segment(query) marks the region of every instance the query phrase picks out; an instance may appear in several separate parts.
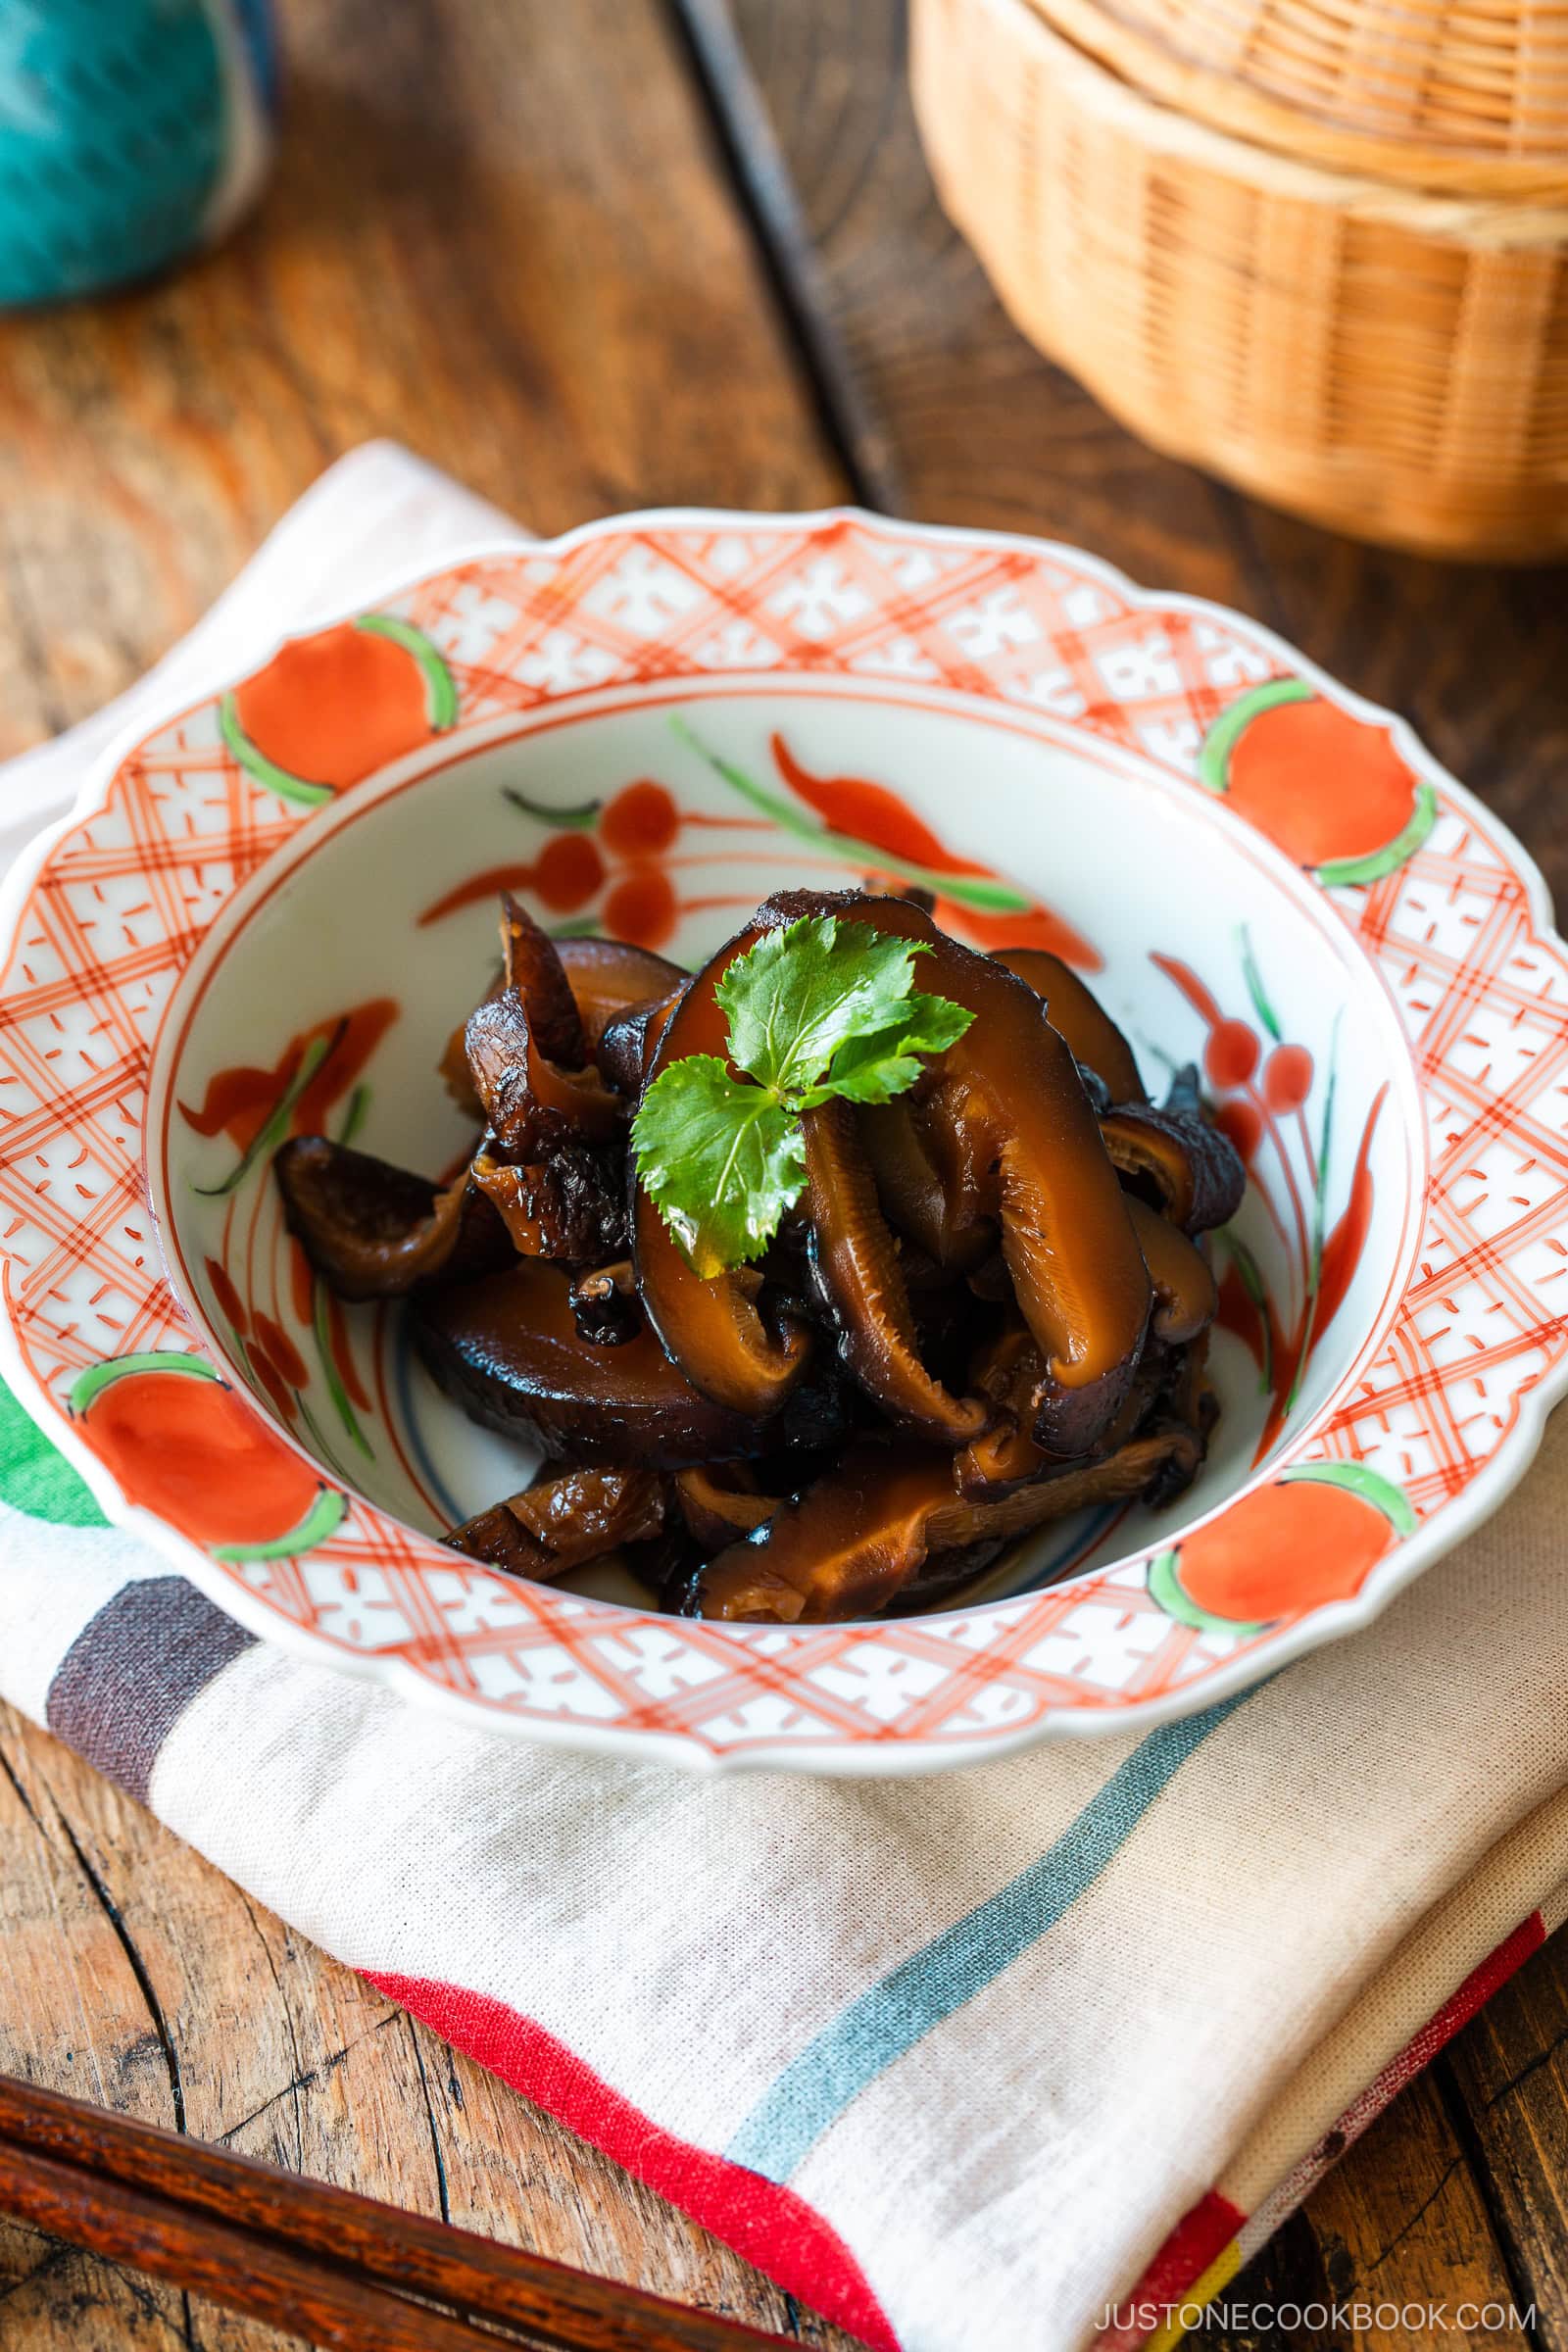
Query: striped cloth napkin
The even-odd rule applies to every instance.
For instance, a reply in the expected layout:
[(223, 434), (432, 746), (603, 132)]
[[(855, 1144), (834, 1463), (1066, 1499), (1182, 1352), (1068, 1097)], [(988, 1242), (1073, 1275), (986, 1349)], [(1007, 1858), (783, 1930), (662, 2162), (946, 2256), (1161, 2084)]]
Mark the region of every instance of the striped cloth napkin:
[[(487, 1736), (258, 1642), (103, 1520), (74, 1475), (14, 1404), (0, 1419), (0, 1690), (141, 1799), (259, 1899), (870, 2344), (915, 2352), (1110, 2352), (1178, 2333), (1397, 2089), (1568, 1911), (1568, 1621), (1559, 1579), (1568, 1478), (1568, 1415), (1552, 1424), (1534, 1474), (1485, 1530), (1396, 1602), (1375, 1628), (1222, 1706), (1136, 1740), (1074, 1742), (941, 1779), (855, 1784), (749, 1774), (712, 1781), (589, 1760)], [(154, 684), (159, 699), (261, 656), (288, 620), (351, 600), (360, 582), (498, 527), (499, 517), (385, 444), (334, 467)], [(17, 765), (0, 790), (0, 844), (10, 849), (62, 805), (81, 773), (83, 745), (71, 739)]]

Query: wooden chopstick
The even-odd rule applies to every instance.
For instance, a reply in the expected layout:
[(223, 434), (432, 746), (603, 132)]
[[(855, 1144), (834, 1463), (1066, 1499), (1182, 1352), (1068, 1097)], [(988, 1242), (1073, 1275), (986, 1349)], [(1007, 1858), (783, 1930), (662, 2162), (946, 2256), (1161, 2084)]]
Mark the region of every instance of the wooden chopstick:
[(797, 2352), (799, 2345), (401, 2210), (0, 2075), (0, 2208), (50, 2233), (164, 2278), (340, 2352), (496, 2352), (498, 2325), (573, 2352)]

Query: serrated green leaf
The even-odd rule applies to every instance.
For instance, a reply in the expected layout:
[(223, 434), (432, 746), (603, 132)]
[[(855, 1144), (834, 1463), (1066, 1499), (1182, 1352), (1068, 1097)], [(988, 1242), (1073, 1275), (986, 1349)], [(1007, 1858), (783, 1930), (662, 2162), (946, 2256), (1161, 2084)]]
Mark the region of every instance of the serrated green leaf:
[(728, 1018), (731, 1059), (762, 1085), (787, 1095), (818, 1084), (836, 1051), (853, 1038), (884, 1029), (900, 1015), (912, 990), (912, 958), (922, 944), (831, 916), (804, 917), (764, 936), (749, 953), (732, 963), (715, 990), (718, 1004)]
[(638, 1177), (690, 1264), (705, 1278), (761, 1255), (805, 1186), (805, 1142), (799, 1112), (835, 1097), (865, 1103), (887, 1102), (918, 1078), (922, 1055), (943, 1052), (967, 1030), (973, 1015), (946, 999), (912, 991), (913, 958), (925, 944), (879, 932), (868, 924), (818, 915), (767, 933), (727, 967), (714, 992), (727, 1020), (730, 1062), (711, 1054), (685, 1056), (671, 1063), (651, 1086), (632, 1125)]
[(798, 1097), (804, 1108), (836, 1097), (859, 1103), (885, 1103), (908, 1089), (922, 1072), (919, 1056), (943, 1052), (965, 1033), (974, 1015), (947, 999), (917, 993), (908, 998), (886, 1027), (848, 1038), (837, 1050), (821, 1082)]
[(640, 1179), (678, 1245), (698, 1274), (706, 1278), (760, 1255), (805, 1185), (804, 1141), (798, 1116), (770, 1091), (738, 1079), (716, 1055), (691, 1055), (672, 1062), (650, 1087), (633, 1122), (632, 1137)]

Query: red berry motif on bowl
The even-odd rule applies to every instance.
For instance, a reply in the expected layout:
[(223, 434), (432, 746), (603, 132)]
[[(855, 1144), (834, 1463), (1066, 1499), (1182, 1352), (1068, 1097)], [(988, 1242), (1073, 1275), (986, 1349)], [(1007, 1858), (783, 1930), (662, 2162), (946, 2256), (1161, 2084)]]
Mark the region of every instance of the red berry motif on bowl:
[(557, 929), (599, 929), (613, 938), (654, 951), (666, 946), (686, 912), (756, 905), (755, 896), (723, 886), (681, 896), (665, 863), (685, 831), (711, 842), (711, 852), (686, 855), (678, 861), (684, 868), (713, 867), (713, 882), (724, 885), (736, 835), (779, 829), (809, 846), (817, 863), (846, 867), (845, 881), (913, 885), (932, 894), (935, 920), (979, 947), (1027, 946), (1048, 949), (1078, 968), (1098, 970), (1103, 961), (1098, 950), (1061, 916), (981, 863), (955, 854), (893, 789), (866, 778), (818, 775), (805, 767), (780, 732), (770, 735), (770, 757), (786, 791), (776, 790), (708, 748), (681, 718), (674, 732), (755, 813), (718, 814), (683, 807), (667, 787), (651, 777), (636, 778), (604, 802), (553, 808), (507, 787), (503, 796), (524, 814), (553, 830), (536, 855), (490, 866), (466, 878), (422, 911), (423, 926), (509, 890), (532, 893), (550, 915), (569, 918)]
[(683, 908), (659, 857), (674, 843), (683, 825), (715, 821), (681, 812), (665, 786), (642, 777), (622, 788), (608, 800), (562, 807), (537, 802), (509, 787), (502, 796), (522, 814), (553, 829), (535, 855), (491, 865), (470, 876), (425, 908), (418, 918), (422, 928), (472, 905), (489, 905), (503, 891), (530, 893), (562, 931), (596, 929), (629, 944), (657, 951), (669, 941)]
[(458, 693), (444, 658), (424, 634), (396, 615), (374, 612), (309, 636), (287, 641), (270, 662), (222, 698), (219, 723), (226, 746), (253, 780), (298, 806), (316, 807), (452, 727), (458, 714)]
[(1245, 1086), (1256, 1070), (1261, 1051), (1259, 1041), (1253, 1029), (1244, 1020), (1223, 1017), (1213, 1025), (1204, 1047), (1203, 1063), (1205, 1075), (1215, 1088), (1227, 1089)]
[(1198, 1630), (1231, 1635), (1254, 1633), (1273, 1622), (1355, 1595), (1392, 1544), (1415, 1531), (1415, 1515), (1403, 1492), (1364, 1464), (1334, 1461), (1297, 1465), (1271, 1484), (1256, 1489), (1152, 1561), (1149, 1579), (1151, 1594), (1168, 1614)]
[(77, 1379), (70, 1399), (71, 1413), (84, 1439), (132, 1503), (147, 1509), (221, 1559), (240, 1561), (297, 1557), (326, 1539), (340, 1524), (346, 1508), (342, 1494), (322, 1484), (305, 1461), (277, 1440), (202, 1357), (162, 1350), (132, 1354), (91, 1367)]
[(1436, 795), (1430, 782), (1416, 776), (1396, 747), (1391, 729), (1359, 719), (1298, 677), (1274, 679), (1231, 704), (1209, 731), (1200, 757), (1200, 780), (1327, 886), (1369, 884), (1396, 870), (1421, 846), (1436, 817)]
[[(1346, 1139), (1336, 1132), (1334, 1053), (1321, 1074), (1308, 1048), (1286, 1039), (1246, 926), (1237, 934), (1242, 975), (1250, 1003), (1251, 1019), (1225, 1011), (1212, 990), (1186, 962), (1156, 952), (1152, 958), (1206, 1025), (1201, 1066), (1212, 1096), (1211, 1116), (1235, 1147), (1248, 1169), (1250, 1187), (1275, 1232), (1287, 1277), (1271, 1288), (1243, 1237), (1233, 1224), (1217, 1238), (1226, 1263), (1219, 1287), (1219, 1325), (1243, 1341), (1253, 1356), (1268, 1409), (1253, 1460), (1261, 1463), (1277, 1442), (1305, 1381), (1314, 1347), (1329, 1329), (1350, 1287), (1370, 1229), (1373, 1192), (1369, 1158), (1387, 1088), (1377, 1094), (1358, 1139), (1344, 1205), (1332, 1224), (1328, 1217), (1331, 1164), (1339, 1165)], [(1320, 1076), (1324, 1079), (1319, 1103), (1312, 1101)]]
[(1280, 1044), (1275, 1046), (1263, 1067), (1261, 1089), (1267, 1109), (1283, 1115), (1301, 1109), (1309, 1097), (1314, 1075), (1311, 1055), (1305, 1048), (1291, 1044)]

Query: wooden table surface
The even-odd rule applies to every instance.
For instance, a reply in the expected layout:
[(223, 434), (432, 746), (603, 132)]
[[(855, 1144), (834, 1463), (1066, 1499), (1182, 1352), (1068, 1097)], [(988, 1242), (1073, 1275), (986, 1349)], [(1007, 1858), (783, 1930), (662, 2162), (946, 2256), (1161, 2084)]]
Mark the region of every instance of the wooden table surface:
[[(281, 158), (260, 216), (221, 252), (164, 284), (100, 306), (0, 323), (0, 755), (92, 710), (186, 628), (328, 459), (368, 435), (393, 434), (546, 532), (617, 509), (664, 502), (792, 508), (851, 495), (898, 514), (1060, 534), (1153, 583), (1214, 596), (1263, 618), (1351, 685), (1405, 711), (1437, 752), (1518, 829), (1561, 894), (1568, 875), (1565, 576), (1456, 570), (1358, 549), (1280, 516), (1141, 448), (1015, 335), (933, 198), (907, 110), (900, 0), (298, 0), (284, 10), (292, 76)], [(827, 2346), (849, 2342), (268, 1915), (44, 1735), (0, 1713), (0, 2064), (225, 2143)], [(1568, 1945), (1548, 1943), (1350, 2153), (1234, 2291), (1418, 2305), (1445, 2297), (1534, 2304), (1540, 2344), (1568, 2345)], [(137, 2346), (265, 2352), (285, 2339), (0, 2225), (0, 2340), (10, 2352)]]

